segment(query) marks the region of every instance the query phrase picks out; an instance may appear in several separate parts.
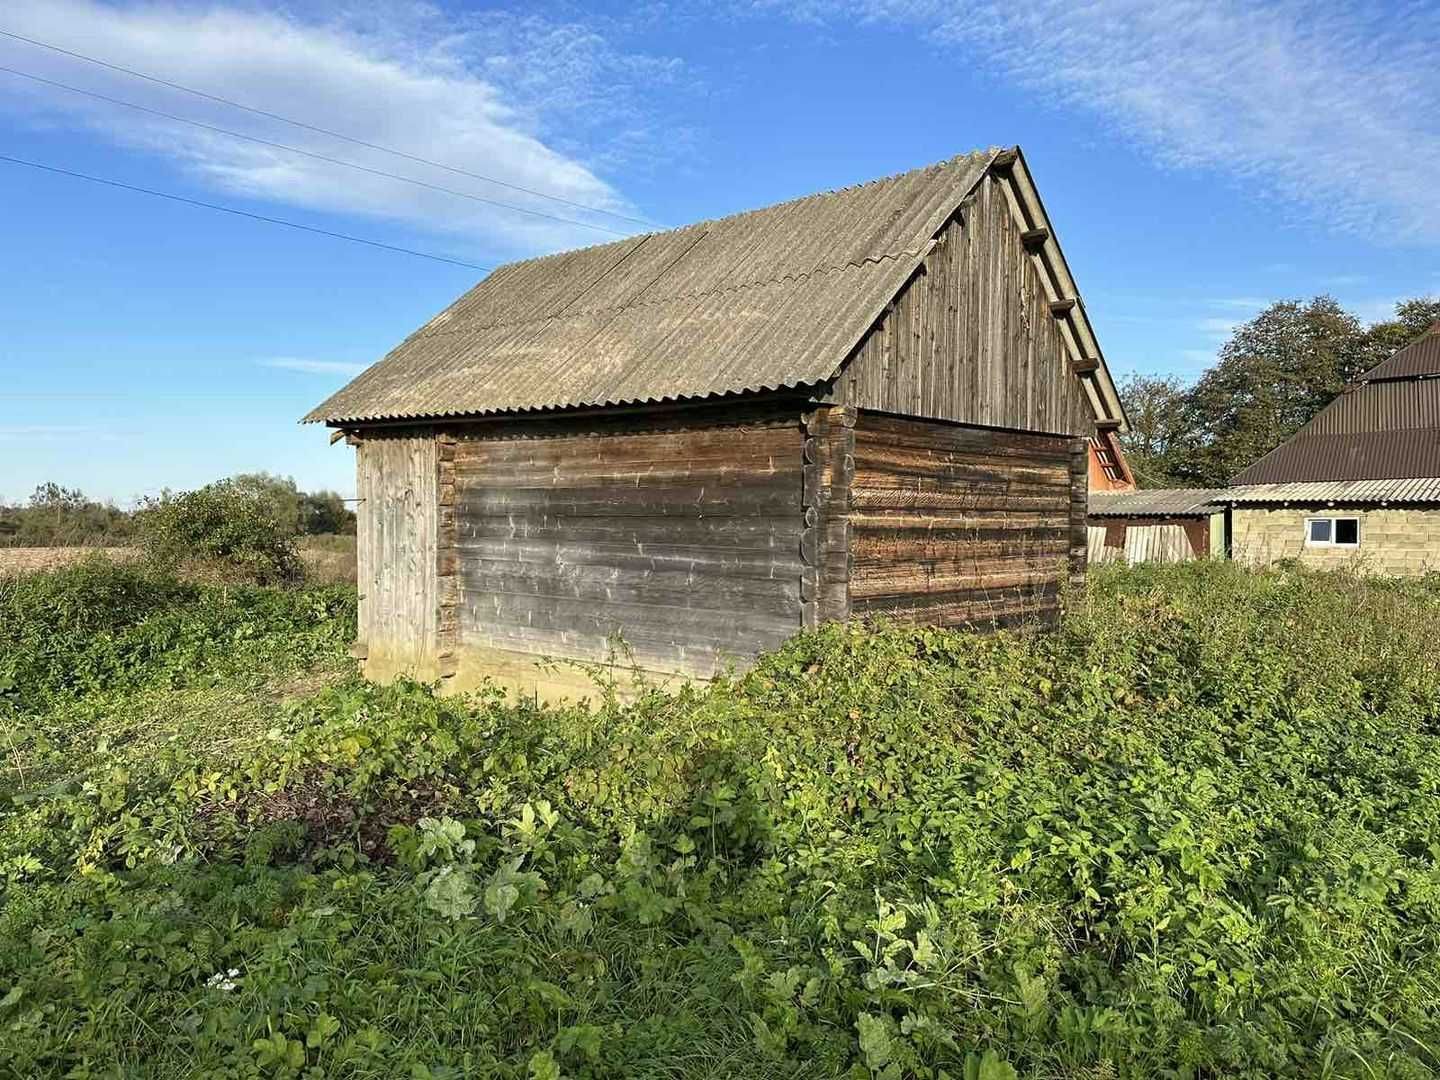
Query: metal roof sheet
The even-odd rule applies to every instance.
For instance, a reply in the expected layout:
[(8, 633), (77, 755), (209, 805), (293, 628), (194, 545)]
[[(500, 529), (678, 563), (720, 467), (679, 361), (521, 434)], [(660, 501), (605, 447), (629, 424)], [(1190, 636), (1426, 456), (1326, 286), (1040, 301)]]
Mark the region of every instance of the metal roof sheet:
[(1237, 504), (1283, 503), (1345, 504), (1394, 503), (1419, 504), (1440, 504), (1440, 476), (1410, 478), (1354, 480), (1329, 482), (1301, 482), (1240, 485), (1220, 490), (1215, 496), (1218, 502)]
[(1440, 322), (1437, 322), (1421, 337), (1400, 350), (1362, 376), (1363, 381), (1431, 375), (1440, 375)]
[(1351, 385), (1285, 442), (1237, 474), (1231, 483), (1238, 485), (1420, 478), (1440, 475), (1440, 330), (1433, 329)]
[(1221, 511), (1223, 507), (1214, 504), (1216, 496), (1223, 493), (1216, 489), (1156, 489), (1130, 491), (1090, 492), (1088, 510), (1089, 516), (1108, 517), (1163, 517), (1167, 516), (1200, 517)]

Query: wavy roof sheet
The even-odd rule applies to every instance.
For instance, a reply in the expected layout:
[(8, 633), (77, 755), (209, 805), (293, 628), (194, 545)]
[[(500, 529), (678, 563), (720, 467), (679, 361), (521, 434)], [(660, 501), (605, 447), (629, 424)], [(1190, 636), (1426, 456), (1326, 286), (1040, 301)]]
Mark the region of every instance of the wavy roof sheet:
[(1440, 324), (1368, 372), (1325, 407), (1295, 435), (1236, 475), (1232, 482), (1237, 485), (1426, 478), (1440, 475), (1440, 329)]
[(1090, 516), (1105, 517), (1154, 517), (1163, 516), (1202, 517), (1219, 511), (1223, 508), (1215, 504), (1215, 498), (1224, 493), (1216, 489), (1154, 489), (1117, 492), (1092, 492), (1089, 496), (1088, 512)]
[(1339, 481), (1335, 482), (1302, 482), (1242, 485), (1223, 489), (1216, 493), (1216, 500), (1222, 503), (1245, 504), (1308, 503), (1312, 504), (1357, 505), (1380, 503), (1440, 504), (1440, 477), (1419, 477), (1413, 478)]
[(338, 423), (639, 403), (808, 386), (828, 380), (920, 263), (934, 235), (985, 174), (998, 151), (981, 151), (889, 178), (700, 224), (502, 266), (311, 413), (304, 420)]
[(1423, 376), (1440, 375), (1440, 322), (1436, 322), (1423, 336), (1397, 352), (1361, 377), (1366, 381)]

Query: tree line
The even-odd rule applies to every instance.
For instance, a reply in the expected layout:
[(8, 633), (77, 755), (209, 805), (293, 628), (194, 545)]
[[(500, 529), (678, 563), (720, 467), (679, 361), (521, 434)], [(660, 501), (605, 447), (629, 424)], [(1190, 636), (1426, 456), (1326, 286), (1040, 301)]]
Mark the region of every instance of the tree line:
[(1238, 472), (1284, 442), (1355, 379), (1421, 335), (1440, 318), (1440, 297), (1417, 298), (1397, 303), (1394, 318), (1367, 325), (1331, 297), (1321, 295), (1309, 301), (1278, 301), (1236, 329), (1220, 351), (1216, 362), (1190, 385), (1174, 377), (1131, 376), (1120, 387), (1132, 430), (1120, 440), (1138, 484), (1142, 488), (1224, 486)]
[[(140, 532), (139, 523), (146, 511), (174, 503), (178, 495), (167, 491), (157, 498), (142, 500), (134, 510), (121, 509), (112, 502), (93, 499), (82, 491), (51, 482), (39, 485), (25, 504), (0, 504), (0, 545), (38, 547), (91, 545), (124, 546), (135, 541)], [(238, 475), (202, 490), (223, 486), (225, 490), (258, 506), (279, 535), (294, 537), (314, 535), (355, 534), (356, 516), (338, 493), (328, 490), (309, 492), (300, 490), (293, 479), (259, 472)]]

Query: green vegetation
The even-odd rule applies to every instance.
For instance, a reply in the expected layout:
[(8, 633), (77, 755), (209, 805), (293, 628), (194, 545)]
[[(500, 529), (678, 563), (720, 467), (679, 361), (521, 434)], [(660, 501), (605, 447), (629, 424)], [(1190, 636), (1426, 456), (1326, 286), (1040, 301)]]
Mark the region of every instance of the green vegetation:
[(930, 629), (834, 627), (798, 637), (747, 675), (698, 690), (562, 710), (505, 704), (495, 696), (438, 699), (425, 685), (367, 686), (342, 671), (354, 596), (343, 590), (224, 589), (92, 566), (7, 584), (0, 598), (6, 805), (0, 812), (0, 1074), (21, 1076), (426, 1077), (1008, 1077), (1433, 1076), (1440, 1062), (1440, 656), (1433, 644), (1440, 588), (1204, 564), (1100, 574), (1056, 632), (985, 637)]
[[(40, 547), (101, 546), (124, 546), (134, 542), (141, 513), (123, 510), (112, 503), (95, 501), (79, 490), (66, 488), (52, 482), (39, 485), (25, 505), (8, 505), (0, 500), (0, 546)], [(336, 491), (301, 492), (293, 479), (260, 472), (237, 475), (201, 490), (224, 489), (248, 499), (289, 538), (355, 535), (356, 517)], [(165, 492), (158, 500), (147, 500), (141, 505), (168, 504), (186, 497), (186, 493)]]
[(1395, 318), (1365, 325), (1330, 296), (1318, 296), (1308, 302), (1279, 301), (1235, 328), (1213, 365), (1190, 387), (1176, 379), (1133, 375), (1121, 389), (1132, 428), (1122, 439), (1128, 461), (1142, 487), (1224, 486), (1240, 471), (1289, 438), (1356, 378), (1426, 332), (1440, 317), (1440, 297), (1415, 298), (1395, 304)]
[(215, 482), (195, 490), (147, 500), (137, 515), (137, 529), (145, 554), (156, 565), (169, 570), (214, 568), (261, 584), (297, 581), (303, 573), (296, 541), (296, 526), (265, 492), (242, 478)]

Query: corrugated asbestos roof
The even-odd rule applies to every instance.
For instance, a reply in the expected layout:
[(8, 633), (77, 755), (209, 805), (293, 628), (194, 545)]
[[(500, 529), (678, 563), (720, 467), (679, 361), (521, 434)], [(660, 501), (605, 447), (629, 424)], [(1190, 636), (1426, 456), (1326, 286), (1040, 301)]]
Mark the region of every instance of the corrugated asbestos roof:
[(1156, 489), (1118, 492), (1090, 492), (1088, 510), (1089, 516), (1110, 517), (1154, 517), (1169, 516), (1200, 517), (1218, 512), (1223, 508), (1214, 504), (1216, 496), (1223, 493), (1216, 489)]
[(1234, 486), (1217, 492), (1217, 501), (1236, 504), (1293, 503), (1356, 505), (1379, 503), (1440, 504), (1440, 476), (1414, 478), (1355, 480), (1332, 482), (1293, 482)]
[(984, 176), (997, 152), (984, 150), (883, 180), (690, 226), (502, 266), (304, 419), (334, 423), (649, 402), (805, 386), (826, 381), (916, 268), (942, 224)]
[[(1018, 149), (979, 151), (893, 177), (686, 227), (502, 266), (304, 418), (336, 425), (564, 408), (646, 403), (815, 386), (834, 377), (856, 345), (922, 262), (938, 231), (993, 166), (1006, 171), (1027, 215), (1049, 228)], [(1099, 418), (1124, 426), (1124, 411), (1081, 304), (1073, 308), (1077, 349), (1100, 360), (1098, 370), (1082, 376)], [(1067, 271), (1056, 288), (1075, 292)], [(1063, 267), (1063, 255), (1055, 247), (1049, 261)]]
[(1439, 325), (1365, 374), (1360, 381), (1348, 388), (1288, 440), (1233, 477), (1234, 485), (1413, 479), (1440, 476), (1440, 360), (1440, 329)]

